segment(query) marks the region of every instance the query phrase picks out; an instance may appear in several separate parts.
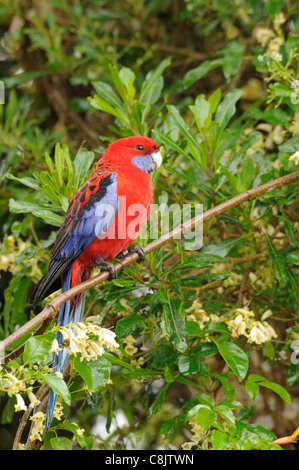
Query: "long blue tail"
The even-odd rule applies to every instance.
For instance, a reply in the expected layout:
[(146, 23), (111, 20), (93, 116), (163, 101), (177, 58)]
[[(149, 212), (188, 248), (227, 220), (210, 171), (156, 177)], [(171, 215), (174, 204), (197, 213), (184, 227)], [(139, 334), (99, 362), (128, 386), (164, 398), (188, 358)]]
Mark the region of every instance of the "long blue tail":
[[(84, 309), (86, 293), (84, 292), (62, 304), (59, 312), (57, 325), (65, 326), (71, 323), (76, 323), (82, 320), (84, 313)], [(58, 331), (56, 334), (56, 339), (61, 349), (58, 354), (53, 353), (53, 361), (52, 363), (53, 373), (58, 372), (63, 373), (68, 359), (68, 352), (66, 347), (62, 346), (63, 338), (62, 334)], [(51, 424), (58, 396), (52, 389), (50, 389), (45, 424), (45, 431), (47, 432)], [(62, 292), (67, 291), (71, 285), (71, 267), (67, 272), (62, 288)]]

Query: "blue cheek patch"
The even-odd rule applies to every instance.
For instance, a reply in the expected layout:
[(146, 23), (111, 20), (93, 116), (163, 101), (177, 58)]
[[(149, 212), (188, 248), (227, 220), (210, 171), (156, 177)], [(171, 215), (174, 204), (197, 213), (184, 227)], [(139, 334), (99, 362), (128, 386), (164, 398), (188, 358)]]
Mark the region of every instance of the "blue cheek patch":
[(152, 156), (149, 154), (150, 155), (140, 156), (135, 156), (132, 161), (133, 161), (134, 165), (138, 167), (140, 169), (148, 173), (152, 170), (153, 164)]

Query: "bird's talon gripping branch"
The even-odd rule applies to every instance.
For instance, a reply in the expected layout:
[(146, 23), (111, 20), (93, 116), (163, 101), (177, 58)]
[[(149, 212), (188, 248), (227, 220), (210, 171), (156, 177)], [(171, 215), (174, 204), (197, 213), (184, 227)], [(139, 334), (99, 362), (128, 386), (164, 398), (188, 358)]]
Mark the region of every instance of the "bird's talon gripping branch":
[(113, 264), (106, 262), (102, 260), (100, 260), (96, 262), (97, 265), (101, 267), (101, 271), (108, 272), (109, 274), (109, 276), (108, 281), (112, 281), (112, 280), (117, 278), (117, 272), (115, 267)]
[(146, 253), (142, 246), (136, 245), (134, 245), (134, 246), (128, 249), (128, 254), (135, 253), (137, 253), (139, 256), (137, 263), (141, 263), (145, 261), (146, 259)]
[(127, 249), (126, 249), (122, 251), (116, 255), (116, 259), (120, 259), (121, 260), (125, 258), (129, 253)]

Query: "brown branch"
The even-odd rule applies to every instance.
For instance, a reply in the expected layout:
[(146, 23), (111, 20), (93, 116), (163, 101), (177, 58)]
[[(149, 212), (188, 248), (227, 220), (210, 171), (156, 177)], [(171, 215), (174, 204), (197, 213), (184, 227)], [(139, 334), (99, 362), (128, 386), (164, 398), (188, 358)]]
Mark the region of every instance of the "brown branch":
[[(248, 190), (214, 207), (186, 222), (178, 226), (170, 232), (148, 244), (144, 249), (147, 255), (175, 239), (179, 239), (182, 235), (188, 233), (196, 227), (221, 214), (245, 202), (249, 201), (275, 189), (291, 184), (299, 180), (299, 171), (298, 171), (266, 183), (260, 186)], [(34, 329), (39, 325), (42, 324), (35, 334), (40, 334), (44, 329), (45, 321), (47, 325), (56, 315), (60, 306), (65, 302), (75, 296), (102, 283), (107, 280), (109, 276), (108, 272), (103, 272), (61, 294), (49, 303), (46, 306), (38, 315), (14, 332), (0, 343), (0, 355), (11, 345), (30, 331)], [(130, 265), (138, 259), (138, 253), (132, 253), (122, 260), (115, 263), (115, 268), (117, 273)], [(0, 360), (0, 363), (5, 363), (21, 351), (21, 347), (14, 351)]]
[(247, 268), (244, 273), (241, 284), (239, 294), (237, 305), (238, 308), (243, 308), (244, 292), (247, 291), (247, 283), (250, 271), (250, 268)]
[[(31, 414), (34, 410), (29, 406), (25, 412), (24, 412), (19, 424), (17, 431), (15, 435), (14, 441), (13, 445), (12, 450), (18, 450), (21, 438), (24, 430), (27, 425), (29, 419)], [(44, 399), (48, 392), (49, 386), (45, 384), (40, 387), (40, 388), (36, 394), (36, 398), (41, 401)]]
[(117, 44), (125, 47), (128, 46), (131, 48), (140, 48), (146, 50), (150, 49), (153, 51), (162, 51), (175, 56), (180, 55), (188, 56), (194, 61), (202, 61), (212, 56), (209, 52), (197, 52), (189, 48), (176, 47), (176, 46), (157, 43), (150, 44), (147, 42), (142, 42), (138, 41), (132, 43), (124, 39), (118, 38), (115, 42)]

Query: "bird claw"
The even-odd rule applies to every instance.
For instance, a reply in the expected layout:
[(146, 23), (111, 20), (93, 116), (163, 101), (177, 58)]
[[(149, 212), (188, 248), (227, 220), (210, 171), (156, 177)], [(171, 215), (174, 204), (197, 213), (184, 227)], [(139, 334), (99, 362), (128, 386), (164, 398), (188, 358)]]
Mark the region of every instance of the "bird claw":
[(100, 259), (98, 260), (96, 260), (96, 264), (101, 267), (101, 271), (108, 272), (109, 274), (109, 276), (108, 281), (112, 281), (112, 280), (117, 278), (117, 272), (115, 267), (113, 264), (103, 261), (105, 260)]
[(127, 249), (126, 249), (122, 251), (116, 255), (116, 258), (121, 260), (125, 258), (129, 253)]
[(146, 258), (146, 253), (143, 247), (142, 247), (138, 245), (134, 245), (134, 246), (128, 249), (128, 254), (135, 253), (137, 253), (139, 256), (138, 260), (137, 258), (137, 263), (140, 263), (145, 262)]

